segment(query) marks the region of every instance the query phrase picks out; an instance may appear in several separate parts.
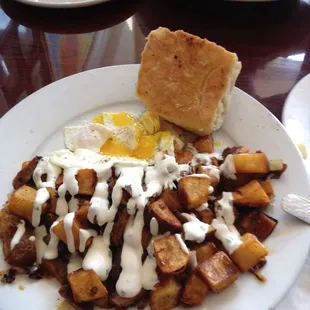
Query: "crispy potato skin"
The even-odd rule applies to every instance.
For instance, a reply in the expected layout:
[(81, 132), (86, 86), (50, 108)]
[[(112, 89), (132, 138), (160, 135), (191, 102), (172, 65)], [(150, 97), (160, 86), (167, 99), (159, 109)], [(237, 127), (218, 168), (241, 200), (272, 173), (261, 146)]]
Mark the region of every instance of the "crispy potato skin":
[(197, 269), (202, 278), (207, 284), (214, 293), (219, 293), (235, 281), (236, 281), (239, 275), (239, 270), (235, 265), (230, 259), (226, 253), (220, 251), (202, 263), (198, 265)]
[(189, 260), (189, 254), (184, 252), (181, 247), (177, 238), (173, 235), (168, 236), (158, 239), (154, 240), (154, 250), (157, 263), (158, 266), (163, 273), (172, 274), (179, 273), (185, 269)]
[(196, 148), (199, 153), (213, 153), (214, 148), (213, 147), (213, 139), (212, 135), (206, 135), (208, 136), (201, 137), (197, 139), (193, 142), (193, 146)]
[(181, 286), (176, 280), (174, 277), (170, 277), (156, 285), (155, 290), (151, 291), (150, 296), (150, 305), (152, 310), (167, 310), (171, 309), (175, 307), (179, 304), (179, 299), (181, 292)]
[(196, 253), (197, 263), (198, 265), (202, 263), (208, 259), (212, 256), (217, 253), (217, 249), (213, 242), (209, 242), (208, 243), (201, 245), (197, 246), (195, 249)]
[(67, 268), (68, 262), (66, 259), (59, 257), (56, 258), (51, 260), (44, 259), (43, 257), (42, 262), (42, 266), (44, 270), (57, 279), (60, 283), (60, 284), (64, 284), (67, 283)]
[(116, 219), (114, 223), (113, 228), (111, 234), (111, 244), (115, 246), (120, 246), (123, 242), (123, 237), (127, 222), (129, 218), (129, 215), (126, 207), (122, 207), (118, 212)]
[(0, 210), (0, 238), (2, 239), (7, 238), (11, 239), (14, 235), (17, 229), (18, 224), (19, 224), (21, 219), (20, 217), (10, 213), (8, 211), (6, 208), (4, 208)]
[[(93, 305), (91, 302), (79, 303), (75, 302), (73, 298), (72, 291), (69, 285), (67, 284), (63, 285), (62, 285), (58, 292), (59, 292), (60, 296), (64, 298), (69, 304), (77, 310), (93, 310)], [(96, 300), (93, 300), (94, 304), (95, 304)]]
[(193, 209), (198, 208), (204, 203), (208, 200), (209, 193), (210, 179), (205, 177), (195, 177), (187, 176), (189, 177), (184, 177), (180, 179), (179, 184), (179, 193), (181, 198), (188, 209)]
[(110, 304), (115, 306), (118, 308), (124, 308), (128, 307), (134, 303), (142, 299), (147, 293), (146, 291), (142, 289), (139, 294), (131, 298), (124, 298), (120, 296), (116, 293), (112, 293), (112, 294), (109, 299)]
[(235, 155), (240, 154), (249, 153), (249, 148), (245, 146), (236, 146), (232, 147), (225, 148), (222, 154), (224, 159), (229, 155)]
[(172, 212), (179, 211), (180, 213), (183, 209), (178, 192), (173, 190), (167, 189), (166, 188), (163, 192), (162, 197), (165, 203)]
[(85, 302), (94, 300), (105, 297), (108, 293), (105, 287), (101, 281), (98, 275), (92, 270), (88, 270), (86, 271), (81, 269), (76, 271), (75, 271), (68, 275), (68, 281), (72, 290), (74, 300), (77, 302)]
[(79, 188), (79, 192), (77, 192), (81, 195), (87, 195), (91, 196), (94, 194), (96, 185), (98, 180), (97, 177), (95, 170), (91, 169), (82, 169), (80, 170), (79, 170), (76, 176), (76, 180), (78, 181)]
[(180, 164), (186, 164), (190, 162), (192, 160), (193, 156), (192, 152), (183, 150), (175, 150), (175, 158), (177, 163)]

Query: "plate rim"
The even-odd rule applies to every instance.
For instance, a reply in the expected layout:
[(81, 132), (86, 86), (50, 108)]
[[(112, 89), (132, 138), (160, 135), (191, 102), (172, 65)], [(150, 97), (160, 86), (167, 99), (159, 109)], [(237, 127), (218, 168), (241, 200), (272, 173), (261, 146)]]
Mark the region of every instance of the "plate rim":
[[(22, 104), (25, 104), (31, 103), (31, 96), (38, 95), (38, 93), (43, 92), (47, 89), (51, 87), (56, 83), (61, 83), (64, 81), (62, 80), (71, 79), (73, 76), (87, 74), (93, 72), (104, 70), (111, 68), (119, 67), (124, 68), (129, 67), (133, 68), (138, 68), (140, 64), (129, 64), (125, 65), (111, 66), (106, 67), (98, 68), (78, 73), (71, 75), (47, 85), (33, 93), (17, 104), (11, 109), (6, 113), (3, 116), (0, 120), (0, 132), (4, 120), (10, 118), (12, 113), (18, 113), (18, 110)], [(236, 90), (253, 101), (257, 104), (259, 104), (261, 108), (271, 116), (276, 123), (280, 126), (292, 142), (295, 147), (297, 153), (300, 155), (296, 146), (292, 140), (289, 136), (288, 133), (282, 123), (264, 106), (257, 100), (242, 90), (236, 87)], [(277, 299), (279, 300), (274, 300), (274, 306), (276, 306), (283, 298), (288, 290), (293, 286), (294, 282), (297, 278), (306, 259), (307, 255), (306, 253), (301, 261), (301, 263), (298, 269), (299, 271), (294, 276), (294, 280), (288, 285), (287, 290), (283, 292), (283, 294)], [(307, 176), (308, 175), (303, 161), (301, 161), (303, 165), (303, 170)], [(310, 245), (310, 238), (307, 247), (308, 249)], [(309, 188), (309, 178), (307, 178), (308, 186)], [(27, 100), (28, 102), (23, 102)]]
[(83, 7), (92, 6), (107, 2), (114, 1), (112, 0), (72, 0), (72, 2), (68, 1), (64, 2), (58, 2), (51, 0), (45, 0), (47, 1), (41, 0), (36, 1), (32, 0), (13, 0), (30, 6), (46, 8), (78, 8)]

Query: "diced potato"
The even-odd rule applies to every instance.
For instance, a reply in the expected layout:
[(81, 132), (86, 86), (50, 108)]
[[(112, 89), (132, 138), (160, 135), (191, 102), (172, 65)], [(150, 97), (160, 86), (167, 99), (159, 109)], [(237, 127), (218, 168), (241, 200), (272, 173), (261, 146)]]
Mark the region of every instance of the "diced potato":
[(205, 177), (187, 176), (189, 177), (184, 177), (180, 179), (179, 183), (179, 187), (178, 187), (181, 199), (183, 200), (188, 209), (194, 209), (200, 207), (203, 203), (207, 202), (209, 194), (210, 179)]
[(92, 300), (92, 303), (97, 306), (101, 308), (110, 308), (109, 300), (109, 296), (107, 294), (106, 296), (95, 300)]
[(124, 308), (128, 307), (134, 303), (141, 299), (145, 296), (147, 292), (146, 291), (142, 289), (139, 294), (131, 298), (124, 298), (120, 296), (116, 293), (112, 293), (112, 294), (109, 299), (110, 303), (118, 308)]
[(27, 162), (22, 165), (22, 168), (17, 174), (13, 180), (12, 184), (15, 190), (22, 186), (29, 182), (32, 178), (33, 173), (41, 157), (35, 156), (32, 160)]
[(213, 153), (213, 140), (212, 135), (208, 135), (208, 136), (201, 137), (197, 139), (197, 140), (193, 142), (193, 146), (196, 148), (199, 153)]
[(29, 229), (27, 228), (25, 233), (20, 240), (11, 251), (10, 243), (11, 245), (11, 239), (8, 238), (4, 238), (3, 243), (3, 251), (6, 262), (12, 266), (23, 267), (23, 268), (32, 266), (36, 260), (36, 253), (35, 242), (28, 239), (34, 234), (33, 229)]
[(196, 248), (195, 247), (196, 254), (197, 264), (201, 264), (212, 256), (217, 253), (217, 249), (213, 242), (209, 242), (206, 244), (201, 245)]
[(197, 170), (197, 174), (204, 174), (210, 177), (211, 186), (215, 188), (218, 185), (219, 181), (220, 173), (218, 169), (218, 178), (217, 175), (217, 170), (215, 167), (205, 166), (198, 166)]
[(48, 272), (51, 276), (55, 277), (60, 283), (60, 284), (64, 284), (67, 283), (67, 268), (68, 262), (65, 258), (61, 257), (57, 257), (57, 258), (50, 260), (44, 259), (43, 257), (42, 262), (42, 266), (44, 270)]
[(58, 219), (58, 215), (54, 213), (50, 212), (46, 212), (41, 218), (41, 222), (43, 226), (44, 224), (47, 230), (48, 232), (50, 228), (54, 222)]
[[(92, 302), (95, 304), (96, 300), (95, 301), (90, 302), (78, 303), (74, 301), (71, 288), (70, 287), (68, 284), (64, 284), (66, 285), (62, 285), (58, 292), (59, 292), (60, 296), (64, 298), (74, 309), (79, 310), (93, 310), (93, 306)], [(59, 308), (60, 310), (60, 307)]]
[(162, 282), (156, 285), (155, 290), (151, 291), (150, 296), (150, 305), (152, 310), (167, 310), (171, 309), (175, 307), (179, 304), (179, 299), (181, 292), (181, 285), (176, 281), (174, 277), (169, 277), (169, 278)]
[(278, 171), (282, 171), (283, 169), (283, 161), (281, 160), (270, 160), (269, 163), (269, 168), (270, 172)]
[(186, 267), (189, 260), (189, 253), (185, 253), (180, 244), (178, 240), (175, 235), (170, 235), (154, 240), (153, 244), (154, 248), (155, 255), (158, 266), (163, 273), (172, 274), (182, 272)]
[(274, 179), (279, 179), (283, 173), (284, 173), (287, 168), (287, 164), (283, 163), (283, 166), (281, 170), (274, 171), (270, 172), (271, 178)]
[(119, 210), (115, 221), (113, 227), (111, 234), (111, 244), (115, 246), (118, 246), (122, 244), (123, 242), (123, 237), (127, 222), (129, 218), (129, 215), (126, 207), (121, 207), (121, 209)]
[(94, 194), (96, 185), (98, 180), (97, 177), (95, 170), (91, 169), (82, 169), (80, 170), (79, 170), (76, 176), (76, 181), (77, 179), (79, 187), (79, 191), (78, 193), (82, 195), (87, 195), (91, 196)]
[(7, 209), (6, 208), (2, 208), (0, 211), (0, 237), (1, 239), (6, 238), (11, 239), (14, 235), (17, 229), (17, 227), (20, 222), (21, 218), (13, 214), (9, 213)]
[(198, 265), (197, 269), (200, 274), (202, 278), (208, 285), (214, 293), (219, 293), (224, 289), (237, 280), (239, 273), (238, 269), (228, 256), (228, 255), (223, 252), (218, 252), (212, 256), (208, 259), (202, 263)]
[(268, 253), (267, 249), (263, 246), (255, 236), (249, 233), (247, 233), (241, 237), (243, 243), (230, 255), (232, 259), (238, 266), (241, 271), (247, 271), (254, 266), (259, 263), (261, 259), (265, 257)]
[(252, 174), (267, 174), (269, 171), (269, 165), (268, 160), (265, 154), (263, 153), (256, 153), (252, 154), (241, 154), (233, 155), (233, 159), (235, 167), (236, 173), (240, 173), (241, 174), (245, 173)]
[(101, 281), (98, 275), (92, 270), (88, 270), (86, 271), (81, 269), (76, 271), (69, 274), (68, 279), (70, 286), (72, 290), (74, 300), (77, 302), (85, 302), (94, 300), (105, 297), (108, 293), (105, 287)]
[(251, 212), (240, 220), (238, 224), (238, 227), (242, 233), (250, 233), (254, 235), (258, 238), (258, 240), (262, 242), (263, 241), (272, 233), (276, 226), (278, 222), (277, 220), (261, 212), (254, 211), (252, 212)]
[(48, 187), (47, 189), (49, 193), (50, 196), (47, 202), (47, 212), (49, 212), (56, 213), (56, 209), (57, 205), (58, 195), (56, 191), (52, 188)]
[(208, 287), (206, 283), (202, 281), (199, 277), (193, 273), (190, 276), (186, 282), (181, 298), (181, 302), (191, 307), (200, 305), (203, 301), (208, 290)]
[(242, 146), (237, 146), (233, 147), (229, 147), (225, 149), (224, 150), (222, 154), (224, 159), (229, 155), (231, 154), (232, 155), (238, 154), (249, 153), (249, 151), (248, 147)]
[(148, 211), (151, 217), (155, 217), (157, 220), (159, 225), (160, 231), (179, 231), (182, 229), (182, 225), (175, 215), (172, 213), (168, 207), (163, 199), (160, 199), (150, 204), (148, 208)]
[[(26, 185), (24, 185), (14, 191), (12, 195), (10, 196), (9, 201), (7, 206), (9, 210), (9, 212), (13, 214), (21, 217), (27, 221), (31, 223), (32, 221), (32, 217), (33, 205), (36, 195), (37, 191), (33, 188)], [(46, 203), (42, 205), (42, 214), (46, 211), (47, 207)]]
[(254, 180), (249, 183), (243, 186), (238, 188), (235, 192), (232, 193), (233, 197), (233, 203), (236, 205), (254, 207), (260, 207), (267, 206), (270, 204), (270, 200), (263, 188), (258, 181)]
[(180, 164), (187, 164), (191, 161), (193, 156), (192, 152), (183, 150), (175, 150), (175, 158), (177, 163)]
[(144, 226), (142, 231), (142, 235), (141, 240), (142, 246), (144, 249), (148, 249), (147, 248), (152, 238), (152, 235), (148, 228), (145, 226)]
[(88, 217), (87, 219), (89, 209), (90, 207), (90, 203), (86, 202), (84, 202), (75, 213), (75, 218), (81, 225), (86, 227), (89, 226)]
[(263, 188), (269, 198), (271, 199), (275, 196), (272, 184), (269, 180), (264, 180), (266, 181), (260, 181), (260, 184)]
[(194, 212), (200, 220), (201, 221), (207, 224), (211, 224), (212, 220), (213, 220), (214, 216), (213, 212), (209, 209), (205, 209), (207, 210), (200, 211), (194, 210)]
[(64, 177), (63, 173), (61, 173), (56, 180), (55, 185), (55, 186), (57, 190), (60, 186), (61, 184), (62, 186)]
[(172, 212), (179, 211), (181, 212), (183, 208), (181, 204), (180, 199), (178, 192), (173, 190), (167, 189), (166, 188), (163, 192), (162, 197), (165, 203)]

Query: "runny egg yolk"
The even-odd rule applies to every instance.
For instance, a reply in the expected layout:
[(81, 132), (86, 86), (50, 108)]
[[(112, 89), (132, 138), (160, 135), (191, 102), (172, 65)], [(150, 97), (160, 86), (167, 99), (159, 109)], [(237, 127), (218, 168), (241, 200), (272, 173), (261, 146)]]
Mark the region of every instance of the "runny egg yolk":
[(100, 154), (104, 155), (113, 156), (119, 156), (132, 157), (140, 159), (149, 160), (155, 155), (156, 149), (159, 144), (159, 138), (158, 134), (151, 135), (147, 135), (147, 132), (142, 124), (132, 116), (125, 112), (116, 113), (108, 114), (108, 113), (96, 115), (91, 122), (98, 123), (109, 126), (108, 122), (105, 124), (105, 119), (108, 119), (109, 124), (113, 123), (114, 128), (126, 127), (130, 127), (134, 133), (135, 138), (137, 142), (137, 146), (133, 150), (128, 147), (122, 143), (118, 137), (114, 134), (100, 149)]

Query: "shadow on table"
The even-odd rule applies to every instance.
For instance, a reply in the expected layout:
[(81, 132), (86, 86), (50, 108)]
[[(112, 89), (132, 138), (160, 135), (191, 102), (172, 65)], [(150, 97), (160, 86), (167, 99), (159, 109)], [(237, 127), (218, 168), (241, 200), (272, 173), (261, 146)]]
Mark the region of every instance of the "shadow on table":
[(22, 25), (33, 29), (47, 32), (63, 34), (92, 32), (105, 29), (117, 24), (125, 20), (134, 14), (139, 8), (144, 1), (140, 0), (131, 1), (115, 0), (89, 7), (75, 8), (64, 8), (60, 9), (52, 8), (40, 8), (27, 5), (11, 0), (0, 0), (1, 9), (13, 20)]

